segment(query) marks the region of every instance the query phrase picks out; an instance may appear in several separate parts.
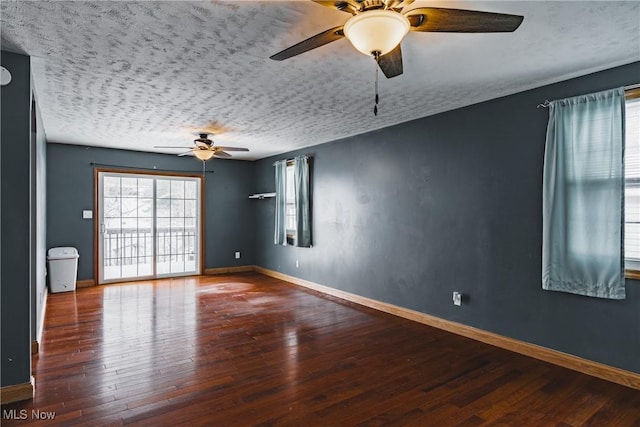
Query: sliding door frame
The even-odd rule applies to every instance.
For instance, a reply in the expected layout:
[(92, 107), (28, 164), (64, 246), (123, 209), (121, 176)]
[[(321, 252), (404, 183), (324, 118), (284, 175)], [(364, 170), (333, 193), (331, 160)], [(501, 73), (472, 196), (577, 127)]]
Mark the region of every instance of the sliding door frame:
[[(99, 257), (100, 235), (100, 207), (99, 202), (100, 188), (100, 181), (99, 177), (100, 173), (130, 174), (186, 178), (195, 178), (200, 180), (200, 200), (199, 225), (200, 229), (199, 248), (199, 264), (200, 276), (205, 274), (205, 231), (205, 181), (202, 175), (191, 173), (164, 171), (160, 171), (141, 169), (117, 168), (96, 168), (94, 170), (94, 205), (93, 209), (94, 235), (94, 283), (98, 286), (100, 275), (99, 267), (100, 261)], [(140, 279), (133, 278), (129, 280), (125, 279), (124, 281), (141, 281), (156, 280), (155, 276), (152, 280), (148, 278)], [(183, 277), (191, 276), (187, 274)], [(155, 256), (154, 263), (156, 262)], [(154, 251), (158, 248), (154, 248)]]

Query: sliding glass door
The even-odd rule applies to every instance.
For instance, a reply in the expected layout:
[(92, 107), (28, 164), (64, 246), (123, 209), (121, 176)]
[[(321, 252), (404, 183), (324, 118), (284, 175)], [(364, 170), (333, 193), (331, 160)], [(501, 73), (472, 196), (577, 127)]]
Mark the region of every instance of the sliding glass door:
[(98, 172), (98, 209), (99, 213), (98, 252), (98, 268), (99, 284), (128, 280), (201, 274), (201, 268), (200, 192), (201, 178), (109, 172)]
[(157, 178), (156, 183), (156, 246), (157, 250), (156, 265), (156, 273), (161, 276), (199, 273), (199, 218), (199, 179), (188, 180), (171, 178)]

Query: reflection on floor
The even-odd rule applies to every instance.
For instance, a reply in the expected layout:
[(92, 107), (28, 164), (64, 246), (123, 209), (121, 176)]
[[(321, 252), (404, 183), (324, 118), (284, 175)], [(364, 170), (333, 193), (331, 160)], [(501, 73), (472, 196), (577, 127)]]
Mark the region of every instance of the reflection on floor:
[(402, 425), (435, 426), (495, 424), (508, 425), (638, 425), (640, 421), (640, 392), (396, 317), (318, 294), (257, 273), (164, 280), (102, 286), (49, 296), (44, 337), (39, 354), (33, 359), (37, 393), (32, 401), (3, 406), (3, 425), (25, 425), (9, 416), (25, 409), (32, 422), (32, 410), (55, 413), (55, 419), (42, 425), (211, 425), (215, 426), (274, 425)]

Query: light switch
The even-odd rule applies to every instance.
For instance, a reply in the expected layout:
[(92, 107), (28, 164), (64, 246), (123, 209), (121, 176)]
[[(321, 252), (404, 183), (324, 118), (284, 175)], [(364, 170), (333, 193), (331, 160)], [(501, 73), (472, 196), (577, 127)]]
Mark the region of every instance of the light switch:
[(91, 210), (83, 210), (83, 219), (92, 219), (93, 217), (93, 211)]

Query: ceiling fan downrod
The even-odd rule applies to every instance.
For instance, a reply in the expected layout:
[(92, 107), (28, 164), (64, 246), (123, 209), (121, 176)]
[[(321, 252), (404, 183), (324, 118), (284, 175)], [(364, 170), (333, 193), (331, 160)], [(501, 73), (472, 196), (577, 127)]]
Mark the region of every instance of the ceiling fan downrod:
[(375, 65), (375, 102), (373, 111), (375, 116), (377, 117), (379, 100), (378, 85), (379, 68), (378, 63), (380, 56), (380, 52), (375, 50), (372, 54), (375, 60), (374, 67)]

